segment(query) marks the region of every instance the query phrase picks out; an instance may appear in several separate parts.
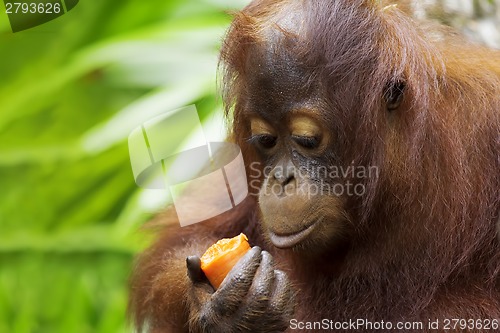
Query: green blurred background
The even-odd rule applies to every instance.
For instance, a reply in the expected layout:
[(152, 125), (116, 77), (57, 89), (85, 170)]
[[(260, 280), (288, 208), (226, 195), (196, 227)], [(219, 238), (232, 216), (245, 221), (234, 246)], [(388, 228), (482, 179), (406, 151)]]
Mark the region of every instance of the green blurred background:
[[(135, 185), (129, 161), (127, 137), (131, 130), (157, 114), (195, 103), (206, 127), (220, 122), (220, 99), (216, 94), (217, 59), (219, 46), (230, 21), (229, 11), (241, 8), (248, 0), (147, 0), (96, 1), (82, 0), (72, 11), (49, 23), (13, 34), (2, 2), (0, 6), (0, 308), (0, 333), (25, 333), (132, 332), (126, 323), (127, 285), (134, 257), (148, 243), (145, 234), (137, 231), (168, 199), (163, 191), (141, 190)], [(220, 131), (207, 128), (222, 137)]]
[[(53, 21), (32, 29), (12, 34), (4, 7), (0, 5), (0, 327), (0, 333), (29, 333), (132, 332), (126, 323), (127, 283), (135, 255), (147, 245), (149, 239), (138, 229), (169, 201), (165, 191), (140, 190), (134, 183), (128, 156), (127, 137), (132, 129), (156, 115), (187, 105), (196, 104), (210, 140), (222, 136), (220, 99), (216, 93), (217, 55), (221, 40), (230, 21), (229, 11), (241, 8), (249, 0), (142, 0), (100, 1), (82, 0), (72, 11)], [(456, 0), (449, 9), (443, 1), (435, 0), (429, 16), (440, 16), (447, 23), (463, 29), (466, 33), (492, 45), (500, 45), (499, 25), (500, 7), (492, 0)]]

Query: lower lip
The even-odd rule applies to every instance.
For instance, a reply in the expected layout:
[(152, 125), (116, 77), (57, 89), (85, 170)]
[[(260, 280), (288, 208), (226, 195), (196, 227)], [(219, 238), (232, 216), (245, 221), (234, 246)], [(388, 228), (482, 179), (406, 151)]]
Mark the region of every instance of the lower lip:
[(292, 247), (298, 244), (309, 236), (316, 226), (316, 222), (301, 231), (293, 234), (289, 234), (283, 235), (277, 234), (271, 231), (270, 234), (270, 239), (273, 244), (278, 248), (282, 248), (283, 249)]

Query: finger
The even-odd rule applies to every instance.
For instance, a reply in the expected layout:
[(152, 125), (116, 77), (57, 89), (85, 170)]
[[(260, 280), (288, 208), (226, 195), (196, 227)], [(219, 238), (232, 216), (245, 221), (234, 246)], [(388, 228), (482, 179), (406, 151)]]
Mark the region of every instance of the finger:
[(242, 306), (236, 314), (237, 320), (243, 327), (252, 327), (252, 323), (259, 319), (265, 320), (267, 330), (274, 332), (284, 332), (288, 327), (289, 321), (292, 317), (294, 312), (294, 295), (290, 283), (286, 274), (278, 270), (274, 270), (274, 264), (271, 255), (263, 250), (261, 263), (254, 279), (254, 282), (246, 299), (249, 301), (248, 306)]
[(262, 257), (259, 267), (255, 276), (251, 287), (247, 299), (249, 303), (248, 306), (251, 311), (264, 311), (267, 307), (272, 291), (274, 284), (275, 279), (274, 266), (274, 261), (272, 256), (266, 251), (262, 251), (261, 255)]
[(186, 263), (187, 267), (188, 275), (190, 279), (193, 283), (198, 283), (204, 282), (208, 281), (204, 273), (201, 268), (201, 261), (199, 257), (197, 256), (190, 256), (186, 258)]
[(292, 316), (294, 312), (295, 306), (295, 295), (287, 276), (284, 272), (279, 270), (274, 270), (275, 278), (275, 289), (271, 296), (271, 307), (275, 309), (275, 312), (282, 313), (286, 316)]
[(212, 300), (214, 307), (218, 308), (222, 311), (234, 311), (238, 305), (247, 294), (259, 265), (261, 258), (261, 249), (256, 246), (247, 252), (237, 263), (228, 274), (219, 288), (213, 295)]
[(214, 292), (213, 287), (209, 284), (208, 280), (205, 275), (201, 269), (201, 262), (199, 257), (195, 256), (190, 256), (186, 258), (187, 272), (189, 278), (193, 284), (193, 286), (190, 290), (190, 298), (191, 300), (190, 305), (195, 308), (192, 308), (192, 311), (196, 311), (204, 304), (208, 302), (210, 298), (212, 293)]

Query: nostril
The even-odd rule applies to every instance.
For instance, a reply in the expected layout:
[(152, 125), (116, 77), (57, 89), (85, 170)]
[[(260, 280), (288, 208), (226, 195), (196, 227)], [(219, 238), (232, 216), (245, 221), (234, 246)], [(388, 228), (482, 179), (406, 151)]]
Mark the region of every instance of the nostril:
[(282, 181), (281, 180), (281, 185), (284, 187), (290, 183), (294, 180), (294, 176), (292, 175), (290, 176)]
[(285, 170), (282, 168), (277, 168), (274, 173), (273, 177), (281, 186), (285, 186), (292, 182), (295, 178), (294, 173), (292, 169), (288, 168)]
[(289, 183), (293, 181), (294, 177), (293, 175), (288, 176), (288, 177), (284, 175), (275, 175), (275, 178), (278, 183), (283, 186), (285, 186), (289, 184)]

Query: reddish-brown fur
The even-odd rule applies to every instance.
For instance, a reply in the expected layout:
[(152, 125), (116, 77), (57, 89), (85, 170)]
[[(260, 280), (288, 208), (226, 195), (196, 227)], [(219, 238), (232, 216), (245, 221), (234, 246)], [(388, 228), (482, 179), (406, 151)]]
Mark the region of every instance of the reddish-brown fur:
[[(467, 42), (444, 28), (419, 25), (396, 7), (389, 7), (381, 1), (304, 1), (303, 19), (305, 28), (299, 35), (294, 31), (283, 31), (299, 42), (300, 46), (277, 46), (291, 49), (304, 63), (312, 68), (311, 81), (321, 81), (326, 87), (336, 86), (326, 98), (338, 111), (335, 120), (341, 129), (340, 138), (344, 144), (342, 159), (360, 165), (377, 165), (381, 177), (367, 180), (367, 196), (351, 199), (346, 207), (355, 231), (348, 244), (313, 257), (287, 250), (277, 250), (265, 241), (258, 226), (259, 211), (255, 196), (251, 196), (235, 210), (210, 221), (184, 228), (169, 226), (164, 228), (158, 241), (140, 258), (132, 286), (131, 302), (134, 319), (139, 328), (146, 324), (154, 332), (186, 331), (189, 314), (183, 300), (191, 287), (186, 275), (185, 257), (200, 254), (219, 238), (246, 233), (252, 245), (258, 245), (272, 253), (278, 266), (287, 273), (297, 289), (299, 303), (295, 318), (310, 321), (328, 318), (337, 321), (364, 318), (374, 321), (420, 320), (424, 323), (433, 318), (500, 319), (500, 246), (496, 228), (500, 210), (500, 53)], [(250, 132), (244, 114), (246, 102), (247, 58), (252, 49), (266, 42), (265, 31), (282, 6), (296, 6), (285, 1), (260, 0), (254, 2), (236, 17), (225, 41), (222, 53), (222, 64), (225, 70), (225, 100), (227, 108), (234, 114), (232, 137), (242, 147), (247, 165), (258, 159), (246, 142)], [(382, 93), (387, 82), (405, 78), (408, 87), (401, 112), (388, 116), (382, 111)], [(324, 121), (332, 121), (331, 115), (324, 113)]]

